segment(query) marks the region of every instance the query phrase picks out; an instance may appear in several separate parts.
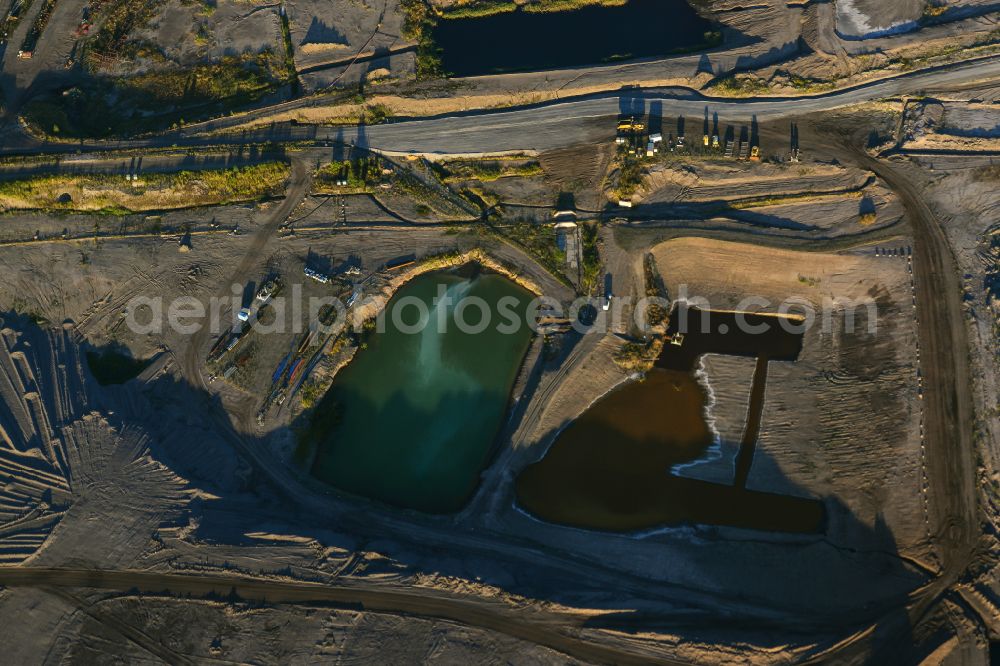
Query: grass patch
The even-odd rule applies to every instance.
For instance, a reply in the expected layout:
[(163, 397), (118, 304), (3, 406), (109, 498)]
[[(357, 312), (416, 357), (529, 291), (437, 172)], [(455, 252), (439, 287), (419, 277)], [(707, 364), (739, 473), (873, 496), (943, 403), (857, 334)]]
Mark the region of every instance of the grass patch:
[(40, 327), (47, 325), (48, 321), (47, 317), (30, 305), (27, 300), (20, 296), (14, 296), (11, 305), (11, 309), (19, 315), (26, 317), (36, 325)]
[(789, 73), (788, 78), (789, 85), (798, 91), (806, 93), (814, 93), (832, 90), (835, 86), (834, 82), (807, 77)]
[(479, 227), (488, 230), (520, 247), (532, 256), (549, 272), (566, 284), (571, 284), (563, 272), (566, 264), (566, 257), (564, 252), (559, 249), (556, 243), (556, 234), (554, 225), (546, 224), (539, 224), (522, 220), (507, 224)]
[(99, 0), (91, 5), (91, 16), (93, 21), (100, 26), (96, 34), (85, 45), (85, 62), (92, 68), (100, 67), (120, 58), (134, 56), (138, 45), (129, 42), (129, 37), (137, 30), (148, 24), (163, 3), (163, 0), (151, 0), (140, 2), (128, 0), (113, 0), (106, 2)]
[(581, 223), (580, 229), (582, 244), (582, 257), (581, 290), (584, 294), (594, 294), (600, 285), (602, 266), (598, 245), (599, 235), (599, 225), (595, 223)]
[(277, 162), (221, 170), (189, 171), (144, 174), (139, 180), (130, 181), (123, 175), (48, 175), (13, 181), (0, 182), (0, 208), (30, 210), (30, 209), (92, 211), (127, 213), (146, 210), (181, 208), (204, 205), (221, 205), (238, 201), (258, 200), (279, 193), (289, 173), (289, 165)]
[[(373, 186), (377, 185), (382, 179), (382, 163), (377, 157), (362, 157), (350, 160), (333, 161), (317, 170), (314, 181), (314, 190), (321, 193), (359, 193), (370, 192)], [(346, 185), (337, 184), (346, 181)]]
[[(666, 300), (668, 296), (666, 288), (655, 262), (655, 256), (651, 253), (646, 253), (644, 257), (644, 281), (645, 297), (652, 299), (661, 299)], [(660, 302), (653, 302), (648, 305), (645, 313), (648, 326), (654, 327), (664, 323), (668, 318), (669, 314), (666, 308)]]
[(656, 336), (645, 342), (626, 342), (613, 353), (613, 360), (622, 369), (629, 372), (645, 372), (651, 369), (662, 351), (663, 345), (662, 337)]
[(437, 15), (444, 19), (477, 18), (512, 12), (520, 10), (529, 13), (551, 13), (577, 10), (589, 6), (624, 6), (629, 0), (545, 0), (538, 2), (531, 2), (521, 5), (511, 0), (479, 1), (463, 2), (450, 7), (438, 10)]
[(978, 182), (995, 182), (1000, 181), (1000, 165), (987, 165), (989, 166), (975, 167), (972, 172), (974, 180)]
[(441, 51), (433, 39), (432, 34), (438, 18), (425, 0), (401, 0), (400, 6), (404, 13), (404, 23), (402, 31), (404, 38), (417, 42), (416, 67), (416, 76), (418, 80), (438, 78), (445, 76), (443, 69), (441, 57)]
[(755, 76), (743, 75), (732, 75), (719, 79), (709, 85), (708, 88), (717, 94), (731, 96), (752, 96), (768, 92), (769, 88), (768, 83)]
[(543, 171), (539, 163), (532, 161), (527, 162), (506, 160), (452, 160), (441, 163), (439, 173), (443, 182), (452, 182), (466, 180), (477, 180), (483, 182), (491, 182), (506, 177), (532, 177), (542, 175)]
[(27, 52), (33, 52), (41, 35), (45, 28), (50, 18), (55, 6), (57, 0), (45, 0), (23, 41), (21, 50)]
[(629, 199), (641, 183), (643, 176), (643, 170), (639, 160), (628, 156), (623, 156), (618, 175), (618, 180), (617, 185), (614, 190), (614, 194), (618, 200), (622, 200)]
[(465, 214), (470, 214), (462, 208), (460, 204), (468, 205), (456, 195), (434, 181), (426, 182), (411, 170), (419, 167), (419, 163), (405, 166), (387, 162), (374, 154), (349, 160), (331, 162), (317, 170), (314, 185), (314, 191), (323, 194), (347, 194), (368, 193), (378, 198), (392, 195), (408, 197), (423, 215), (431, 212)]
[(139, 360), (122, 353), (106, 349), (103, 353), (86, 351), (86, 359), (91, 372), (101, 386), (122, 384), (136, 377), (149, 366), (151, 360)]
[(128, 91), (157, 104), (201, 104), (217, 100), (240, 97), (249, 98), (274, 88), (277, 83), (284, 81), (284, 64), (278, 69), (276, 59), (269, 51), (254, 55), (228, 56), (217, 62), (200, 64), (190, 68), (155, 71), (119, 80), (118, 84)]
[(293, 78), (282, 59), (267, 51), (262, 53), (227, 56), (216, 62), (199, 64), (191, 67), (168, 67), (129, 77), (95, 76), (61, 94), (53, 94), (31, 101), (25, 106), (22, 117), (32, 130), (39, 134), (70, 139), (127, 136), (163, 130), (177, 124), (219, 115), (236, 106), (250, 103), (275, 90)]

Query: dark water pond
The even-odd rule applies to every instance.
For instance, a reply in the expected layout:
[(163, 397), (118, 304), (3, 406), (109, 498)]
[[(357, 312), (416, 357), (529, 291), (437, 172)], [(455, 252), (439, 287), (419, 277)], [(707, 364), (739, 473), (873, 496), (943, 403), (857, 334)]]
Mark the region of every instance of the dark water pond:
[(99, 384), (103, 386), (122, 384), (138, 376), (149, 365), (150, 361), (135, 359), (125, 354), (111, 350), (106, 350), (102, 352), (86, 352), (86, 357), (90, 370)]
[(622, 6), (590, 6), (570, 11), (542, 13), (519, 10), (485, 17), (440, 19), (433, 32), (433, 40), (441, 49), (444, 70), (452, 75), (467, 76), (513, 71), (548, 69), (596, 64), (608, 61), (660, 56), (707, 47), (714, 44), (717, 37), (711, 22), (697, 14), (685, 0), (633, 0)]
[[(814, 500), (746, 490), (734, 477), (734, 485), (723, 485), (672, 475), (672, 466), (700, 459), (714, 440), (704, 416), (708, 397), (694, 374), (697, 358), (706, 352), (794, 360), (801, 349), (801, 333), (788, 332), (777, 317), (751, 314), (745, 321), (758, 327), (755, 333), (741, 332), (736, 313), (688, 311), (686, 323), (675, 308), (671, 318), (670, 330), (687, 330), (682, 346), (667, 345), (654, 367), (642, 381), (630, 382), (605, 395), (562, 431), (542, 460), (526, 468), (517, 479), (517, 498), (520, 505), (542, 520), (581, 527), (613, 531), (634, 531), (668, 524), (691, 523), (717, 524), (776, 531), (813, 532), (822, 529), (824, 515), (822, 503)], [(753, 415), (760, 405), (751, 405), (749, 426), (756, 429)]]

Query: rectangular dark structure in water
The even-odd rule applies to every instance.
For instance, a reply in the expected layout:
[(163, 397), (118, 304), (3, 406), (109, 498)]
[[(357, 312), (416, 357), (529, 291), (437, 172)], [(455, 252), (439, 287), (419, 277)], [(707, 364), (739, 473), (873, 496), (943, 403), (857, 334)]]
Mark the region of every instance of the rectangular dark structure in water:
[(695, 307), (678, 306), (672, 310), (667, 333), (668, 337), (682, 336), (680, 345), (666, 344), (657, 363), (658, 367), (676, 370), (690, 370), (699, 356), (708, 353), (753, 357), (764, 356), (771, 360), (782, 361), (794, 361), (801, 352), (803, 333), (800, 320), (778, 315), (712, 310), (702, 310)]

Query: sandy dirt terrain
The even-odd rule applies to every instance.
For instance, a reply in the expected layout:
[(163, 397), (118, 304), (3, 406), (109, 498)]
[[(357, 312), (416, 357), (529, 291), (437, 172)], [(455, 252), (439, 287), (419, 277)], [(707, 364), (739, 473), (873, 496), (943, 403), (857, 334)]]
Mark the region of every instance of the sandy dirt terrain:
[[(242, 493), (258, 484), (255, 474), (210, 434), (205, 422), (171, 396), (173, 380), (169, 373), (151, 378), (141, 397), (129, 398), (132, 412), (144, 414), (143, 399), (159, 405), (173, 404), (171, 415), (160, 415), (154, 437), (156, 458), (189, 484), (178, 489), (204, 497), (198, 504), (130, 547), (127, 562), (183, 570), (236, 570), (254, 573), (283, 570), (309, 577), (319, 574), (360, 576), (386, 582), (409, 580), (420, 557), (401, 544), (386, 543), (373, 549), (382, 555), (360, 553), (358, 542), (335, 531), (303, 530), (303, 526), (282, 526), (283, 519), (269, 511), (265, 523), (252, 519), (233, 522), (234, 512), (250, 506)], [(87, 263), (52, 261), (66, 252), (59, 244), (40, 245), (30, 251), (8, 249), (9, 260), (33, 266), (31, 284), (81, 285), (57, 297), (46, 291), (20, 289), (28, 309), (41, 309), (49, 320), (73, 319), (78, 329), (95, 342), (110, 339), (130, 347), (137, 356), (152, 355), (158, 347), (178, 348), (179, 338), (133, 337), (114, 320), (128, 296), (140, 293), (210, 294), (231, 273), (225, 257), (250, 250), (257, 232), (273, 218), (273, 204), (256, 209), (239, 208), (244, 235), (219, 235), (196, 239), (190, 251), (182, 254), (170, 238), (135, 241), (104, 241), (92, 250)], [(803, 588), (798, 602), (769, 590), (768, 581), (786, 574), (791, 559), (802, 560), (779, 539), (767, 547), (775, 564), (752, 574), (725, 571), (722, 563), (743, 558), (738, 542), (729, 542), (716, 565), (696, 566), (699, 539), (719, 532), (711, 530), (695, 540), (685, 531), (672, 531), (649, 540), (610, 536), (601, 539), (529, 520), (504, 501), (510, 477), (497, 465), (496, 492), (480, 494), (488, 509), (484, 514), (469, 513), (468, 520), (571, 552), (592, 566), (611, 557), (635, 575), (648, 570), (651, 562), (667, 553), (679, 565), (655, 575), (665, 583), (689, 586), (713, 589), (741, 589), (766, 603), (805, 608), (808, 599), (831, 594), (832, 588), (849, 585), (878, 604), (914, 584), (920, 575), (906, 566), (877, 586), (874, 573), (895, 566), (881, 555), (850, 561), (851, 575), (811, 576), (817, 586)], [(503, 460), (526, 462), (539, 454), (551, 430), (625, 377), (610, 359), (614, 338), (586, 338), (567, 351), (569, 358), (544, 374), (536, 397), (545, 408), (539, 421), (533, 411), (523, 418), (524, 435), (515, 435), (517, 457)], [(247, 266), (251, 275), (262, 274), (270, 264), (293, 273), (309, 253), (336, 258), (354, 253), (362, 255), (364, 265), (377, 265), (400, 253), (422, 247), (415, 240), (423, 237), (427, 253), (463, 242), (441, 230), (387, 229), (349, 230), (330, 236), (326, 230), (296, 232)], [(823, 541), (812, 541), (810, 564), (830, 572), (849, 565)], [(71, 522), (53, 531), (40, 552), (57, 554), (60, 533), (72, 544)], [(508, 580), (509, 573), (468, 562), (460, 568), (470, 577), (489, 570), (492, 581)], [(54, 622), (70, 609), (64, 597), (45, 602)], [(241, 414), (241, 394), (217, 386), (220, 398)], [(8, 593), (10, 604), (29, 603), (39, 593), (18, 589)], [(725, 372), (715, 373), (720, 397), (740, 392), (725, 385)], [(181, 444), (177, 438), (187, 439), (199, 431), (205, 443), (196, 450)], [(270, 441), (276, 454), (283, 455), (278, 432)], [(615, 283), (628, 284), (627, 273), (619, 273)], [(210, 465), (217, 480), (204, 483)], [(110, 394), (122, 400), (129, 392), (112, 390)], [(105, 617), (100, 607), (87, 606), (94, 613)], [(456, 585), (450, 578), (434, 585)], [(115, 414), (131, 413), (116, 405)], [(158, 271), (148, 270), (153, 257)], [(171, 651), (179, 649), (164, 638)], [(698, 651), (693, 643), (684, 649)]]
[[(192, 64), (206, 59), (217, 60), (223, 57), (251, 53), (255, 54), (268, 49), (279, 52), (284, 49), (277, 7), (230, 2), (223, 2), (211, 11), (206, 11), (204, 5), (188, 4), (173, 0), (163, 5), (145, 28), (136, 34), (136, 39), (147, 40), (160, 46), (166, 58), (180, 64)], [(141, 71), (156, 66), (156, 61), (139, 61), (133, 71)]]
[(904, 125), (901, 146), (904, 150), (923, 151), (1000, 152), (1000, 110), (991, 104), (932, 100), (909, 106)]
[[(723, 34), (719, 48), (636, 61), (468, 78), (416, 80), (417, 60), (429, 52), (406, 37), (400, 1), (158, 2), (128, 36), (129, 48), (85, 72), (76, 29), (86, 9), (80, 0), (60, 0), (33, 58), (16, 55), (41, 2), (36, 0), (3, 52), (0, 188), (31, 175), (49, 179), (43, 193), (9, 186), (0, 220), (0, 545), (0, 626), (30, 626), (5, 644), (5, 659), (18, 663), (121, 661), (144, 663), (270, 662), (701, 663), (982, 663), (1000, 647), (1000, 403), (1000, 170), (997, 4), (989, 0), (704, 1), (698, 5)], [(581, 292), (614, 294), (592, 330), (536, 336), (514, 381), (509, 409), (470, 503), (455, 515), (426, 515), (339, 493), (311, 477), (300, 440), (317, 398), (363, 343), (354, 337), (249, 332), (235, 352), (207, 363), (210, 349), (268, 276), (307, 298), (358, 295), (357, 319), (373, 314), (408, 278), (472, 257), (565, 306)], [(671, 470), (686, 482), (745, 483), (749, 491), (818, 500), (826, 510), (821, 530), (794, 534), (685, 522), (629, 533), (578, 529), (538, 520), (517, 503), (516, 481), (595, 400), (644, 375), (623, 369), (622, 350), (649, 341), (629, 301), (647, 292), (646, 266), (654, 264), (669, 298), (704, 298), (712, 309), (815, 310), (793, 362), (710, 354), (697, 361), (695, 379), (708, 395), (704, 416), (716, 439), (702, 458)], [(193, 123), (115, 143), (30, 135), (17, 116), (27, 102), (105, 77), (177, 74), (221, 63), (268, 69), (264, 97), (228, 98)], [(700, 141), (702, 116), (719, 113), (720, 135), (760, 132), (761, 161), (661, 154), (642, 163), (630, 207), (617, 205), (625, 160), (613, 144), (615, 115), (648, 115), (668, 136), (685, 113), (689, 140)], [(281, 176), (265, 190), (214, 198), (205, 183), (154, 196), (140, 189), (177, 171), (253, 166), (280, 160)], [(144, 331), (128, 325), (154, 299), (226, 297), (217, 331)], [(131, 380), (101, 385), (95, 353), (110, 350), (143, 364)], [(383, 151), (372, 176), (339, 185), (323, 164), (368, 156)], [(275, 394), (274, 372), (300, 342), (310, 357), (301, 381)], [(741, 449), (751, 423), (761, 394), (760, 433)], [(503, 175), (476, 160), (485, 155), (507, 161)], [(305, 269), (334, 274), (357, 267), (330, 282), (308, 278)], [(581, 225), (551, 229), (557, 209)]]

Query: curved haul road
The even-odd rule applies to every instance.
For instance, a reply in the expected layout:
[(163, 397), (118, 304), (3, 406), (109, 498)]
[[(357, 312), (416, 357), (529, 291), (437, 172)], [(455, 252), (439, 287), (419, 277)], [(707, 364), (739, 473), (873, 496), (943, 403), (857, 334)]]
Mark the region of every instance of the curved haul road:
[(465, 625), (477, 626), (546, 647), (587, 662), (625, 664), (680, 664), (652, 653), (631, 653), (572, 635), (582, 629), (585, 617), (567, 614), (527, 612), (494, 602), (458, 598), (432, 590), (407, 591), (377, 586), (353, 587), (304, 582), (279, 581), (201, 574), (196, 576), (135, 570), (105, 570), (26, 567), (0, 567), (0, 585), (37, 587), (109, 589), (119, 591), (131, 590), (152, 594), (188, 595), (225, 597), (233, 593), (241, 599), (279, 603), (323, 603), (359, 606), (366, 611), (437, 618)]
[(948, 587), (955, 583), (970, 563), (981, 535), (978, 512), (974, 431), (974, 399), (971, 378), (966, 317), (961, 304), (962, 288), (957, 262), (940, 223), (913, 183), (895, 168), (860, 151), (854, 151), (859, 164), (877, 174), (901, 198), (910, 219), (914, 238), (914, 275), (920, 316), (918, 333), (922, 352), (920, 360), (925, 382), (924, 403), (927, 468), (936, 530), (933, 537), (942, 557), (942, 571), (913, 610), (914, 619), (924, 613)]

